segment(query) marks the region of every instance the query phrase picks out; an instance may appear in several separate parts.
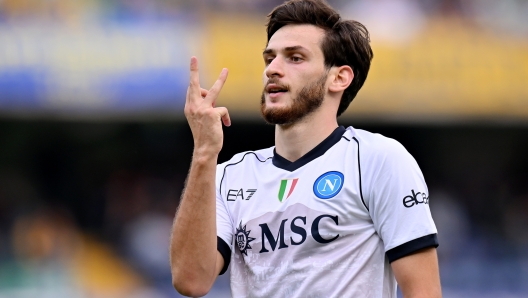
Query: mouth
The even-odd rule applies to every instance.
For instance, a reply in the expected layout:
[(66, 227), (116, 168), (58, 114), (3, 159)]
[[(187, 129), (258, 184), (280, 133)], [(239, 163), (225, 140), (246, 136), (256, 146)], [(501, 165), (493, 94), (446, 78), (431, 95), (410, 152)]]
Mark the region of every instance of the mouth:
[(270, 97), (274, 98), (286, 93), (287, 91), (288, 93), (288, 89), (285, 87), (273, 84), (271, 84), (267, 86), (266, 90)]
[(287, 92), (287, 89), (277, 88), (270, 88), (272, 89), (268, 89), (268, 93), (270, 94), (274, 94), (279, 93)]

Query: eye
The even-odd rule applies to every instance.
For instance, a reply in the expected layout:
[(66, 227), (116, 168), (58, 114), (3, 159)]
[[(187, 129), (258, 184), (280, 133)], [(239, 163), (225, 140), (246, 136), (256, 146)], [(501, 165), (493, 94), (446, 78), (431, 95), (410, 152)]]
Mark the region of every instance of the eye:
[(302, 57), (298, 56), (291, 56), (290, 59), (291, 61), (296, 62), (301, 62), (303, 60)]
[(264, 60), (266, 66), (268, 65), (273, 61), (274, 57), (265, 57)]

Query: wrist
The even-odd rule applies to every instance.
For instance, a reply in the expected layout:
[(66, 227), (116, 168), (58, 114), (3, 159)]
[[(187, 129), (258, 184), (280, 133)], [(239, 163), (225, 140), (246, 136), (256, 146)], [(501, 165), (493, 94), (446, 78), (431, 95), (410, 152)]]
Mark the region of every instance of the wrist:
[(216, 152), (218, 151), (207, 148), (195, 148), (193, 151), (193, 160), (194, 162), (205, 163), (213, 162), (216, 164), (218, 157), (219, 152)]

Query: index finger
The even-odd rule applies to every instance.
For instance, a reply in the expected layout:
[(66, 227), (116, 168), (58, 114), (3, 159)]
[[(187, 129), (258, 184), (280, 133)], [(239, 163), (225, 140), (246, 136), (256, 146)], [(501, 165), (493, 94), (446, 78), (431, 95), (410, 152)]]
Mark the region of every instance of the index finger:
[(198, 61), (196, 57), (192, 55), (190, 62), (190, 79), (189, 92), (191, 96), (192, 97), (198, 95), (201, 97), (200, 83), (199, 80)]

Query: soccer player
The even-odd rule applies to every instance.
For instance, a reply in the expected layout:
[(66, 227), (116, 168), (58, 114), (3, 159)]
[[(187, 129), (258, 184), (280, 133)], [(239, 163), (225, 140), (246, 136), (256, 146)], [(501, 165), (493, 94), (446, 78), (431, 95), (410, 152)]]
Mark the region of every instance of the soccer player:
[(191, 58), (190, 84), (186, 100), (185, 113), (194, 138), (194, 152), (182, 200), (174, 221), (170, 251), (174, 287), (183, 295), (202, 296), (208, 292), (219, 274), (223, 274), (230, 265), (232, 296), (237, 297), (396, 297), (397, 282), (405, 297), (441, 297), (441, 292), (436, 251), (437, 232), (429, 210), (429, 195), (422, 173), (412, 156), (396, 140), (351, 127), (338, 126), (337, 118), (348, 106), (364, 83), (373, 57), (367, 29), (358, 22), (341, 19), (338, 13), (321, 0), (291, 0), (277, 7), (270, 13), (267, 26), (267, 42), (263, 55), (264, 64), (261, 112), (266, 121), (275, 125), (275, 147), (237, 154), (227, 162), (217, 165), (217, 158), (223, 142), (222, 121), (227, 127), (231, 124), (227, 108), (214, 106), (216, 99), (227, 77), (227, 69), (223, 70), (210, 90), (200, 89), (197, 58)]

